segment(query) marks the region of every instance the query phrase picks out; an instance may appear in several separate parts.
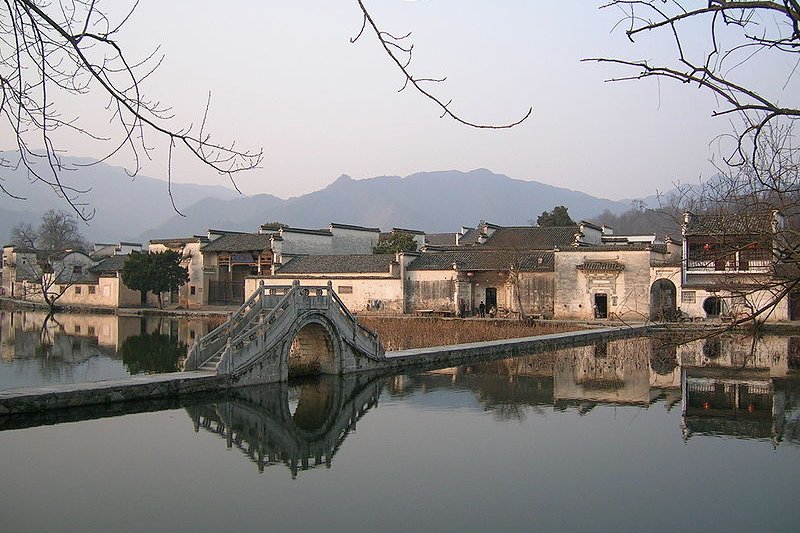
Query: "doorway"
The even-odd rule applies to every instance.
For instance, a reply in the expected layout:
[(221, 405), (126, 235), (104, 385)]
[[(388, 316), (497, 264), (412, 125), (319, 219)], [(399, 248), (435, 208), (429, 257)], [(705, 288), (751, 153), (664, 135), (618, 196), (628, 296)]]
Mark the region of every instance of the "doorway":
[(604, 293), (596, 293), (594, 296), (594, 304), (595, 318), (608, 318), (608, 295)]
[(497, 289), (493, 287), (488, 287), (485, 291), (485, 304), (487, 309), (491, 309), (493, 307), (497, 310)]
[(722, 298), (712, 296), (705, 299), (703, 303), (703, 308), (706, 313), (708, 317), (719, 317), (722, 312)]

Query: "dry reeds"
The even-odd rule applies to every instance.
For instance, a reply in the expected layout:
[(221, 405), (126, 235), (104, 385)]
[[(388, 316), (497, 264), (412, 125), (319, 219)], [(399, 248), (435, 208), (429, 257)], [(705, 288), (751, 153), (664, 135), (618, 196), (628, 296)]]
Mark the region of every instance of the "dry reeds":
[(358, 317), (358, 321), (366, 327), (378, 333), (385, 349), (389, 351), (504, 339), (524, 337), (577, 330), (578, 326), (560, 323), (535, 323), (531, 325), (516, 321), (483, 319), (447, 319), (402, 317), (404, 318), (392, 318)]

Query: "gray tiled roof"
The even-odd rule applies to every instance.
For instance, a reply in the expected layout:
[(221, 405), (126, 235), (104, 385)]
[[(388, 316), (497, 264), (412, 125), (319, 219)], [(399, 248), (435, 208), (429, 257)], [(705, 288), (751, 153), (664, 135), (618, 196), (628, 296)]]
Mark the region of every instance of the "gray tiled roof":
[(202, 252), (259, 252), (270, 248), (270, 243), (271, 235), (267, 234), (245, 233), (228, 233), (217, 238), (206, 245), (202, 248)]
[(733, 213), (731, 214), (707, 215), (692, 214), (685, 229), (685, 235), (746, 235), (771, 233), (772, 213), (756, 216)]
[(522, 272), (553, 271), (554, 267), (554, 254), (550, 252), (523, 252), (476, 249), (469, 249), (456, 251), (423, 253), (409, 265), (409, 270), (452, 270), (454, 261), (456, 263), (458, 270), (469, 271), (508, 270), (513, 263)]
[(276, 271), (276, 274), (297, 274), (301, 273), (308, 274), (322, 273), (326, 274), (335, 273), (389, 273), (389, 265), (395, 258), (395, 254), (365, 254), (361, 255), (313, 255), (297, 256), (293, 258)]
[(152, 239), (148, 242), (151, 244), (162, 244), (168, 246), (179, 246), (191, 243), (198, 242), (202, 238), (195, 236), (191, 237), (175, 238)]
[(492, 234), (484, 245), (488, 248), (510, 250), (550, 250), (568, 247), (574, 243), (575, 235), (578, 231), (578, 227), (524, 227), (501, 227)]
[(426, 235), (425, 231), (412, 229), (393, 227), (390, 232), (399, 233), (405, 233), (415, 235)]
[(470, 228), (459, 238), (459, 245), (463, 246), (466, 245), (472, 245), (477, 244), (477, 240), (481, 233), (481, 230), (474, 228)]
[(441, 233), (425, 234), (425, 243), (429, 245), (436, 246), (455, 246), (455, 233), (451, 232), (452, 233)]
[(115, 273), (123, 270), (125, 262), (129, 255), (114, 255), (106, 258), (101, 261), (97, 265), (90, 267), (90, 271), (99, 275)]
[(334, 228), (338, 228), (355, 230), (376, 233), (380, 233), (380, 228), (368, 227), (357, 225), (339, 223), (335, 223), (331, 222), (330, 227)]

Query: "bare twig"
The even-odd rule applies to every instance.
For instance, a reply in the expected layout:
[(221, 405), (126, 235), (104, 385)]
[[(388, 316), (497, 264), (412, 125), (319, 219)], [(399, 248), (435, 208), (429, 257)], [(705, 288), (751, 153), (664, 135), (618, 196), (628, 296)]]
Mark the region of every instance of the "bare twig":
[(413, 44), (406, 44), (402, 42), (409, 38), (411, 33), (400, 36), (396, 36), (388, 32), (380, 30), (362, 0), (356, 0), (363, 14), (362, 27), (356, 36), (350, 39), (351, 44), (356, 42), (363, 34), (367, 27), (372, 29), (380, 44), (393, 63), (397, 65), (404, 78), (400, 92), (410, 85), (426, 98), (434, 102), (442, 111), (440, 119), (447, 116), (459, 123), (473, 128), (490, 129), (505, 129), (513, 127), (525, 121), (532, 113), (532, 107), (527, 111), (523, 117), (510, 123), (498, 125), (476, 123), (465, 119), (460, 115), (452, 111), (449, 107), (451, 100), (446, 103), (433, 93), (422, 87), (422, 83), (429, 82), (442, 82), (447, 78), (416, 77), (411, 73), (410, 68), (413, 51)]

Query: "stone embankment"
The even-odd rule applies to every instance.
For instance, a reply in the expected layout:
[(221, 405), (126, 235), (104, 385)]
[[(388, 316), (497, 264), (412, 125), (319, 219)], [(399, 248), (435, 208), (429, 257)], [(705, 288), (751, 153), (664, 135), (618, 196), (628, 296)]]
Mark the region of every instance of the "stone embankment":
[[(234, 387), (238, 384), (225, 375), (198, 371), (132, 377), (118, 380), (0, 391), (0, 416), (40, 412), (49, 410), (165, 398), (182, 397)], [(535, 354), (543, 351), (601, 342), (615, 338), (630, 336), (646, 333), (651, 326), (637, 326), (615, 327), (552, 334), (530, 337), (388, 352), (381, 368), (388, 374), (403, 370), (422, 370), (448, 367), (510, 357)]]
[(12, 389), (0, 392), (0, 416), (14, 414), (38, 412), (49, 410), (102, 404), (106, 404), (182, 396), (214, 391), (229, 387), (230, 383), (226, 377), (208, 372), (182, 372), (178, 373), (138, 376), (122, 379), (96, 382), (56, 385), (45, 387)]

